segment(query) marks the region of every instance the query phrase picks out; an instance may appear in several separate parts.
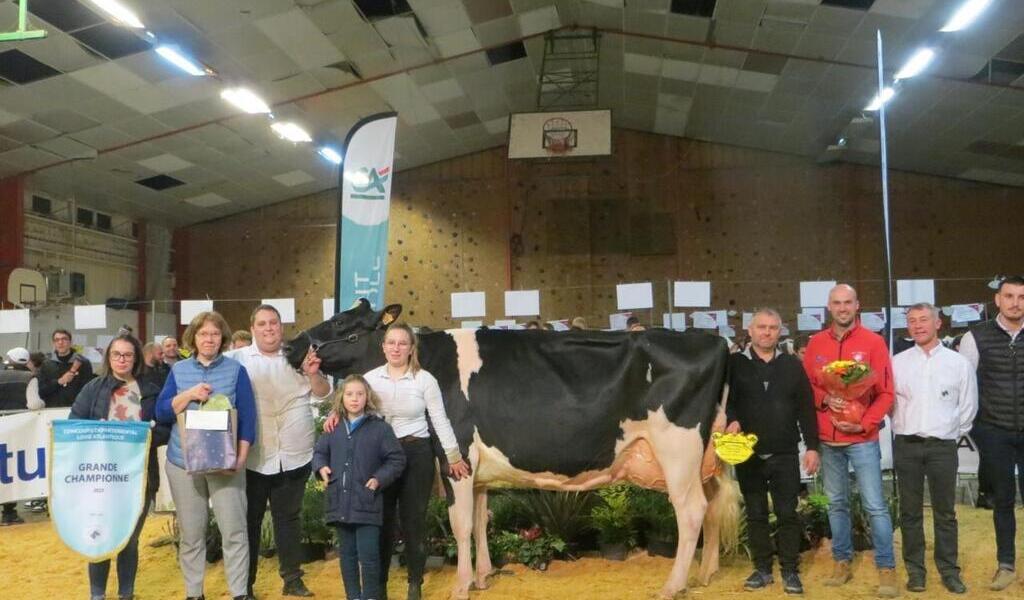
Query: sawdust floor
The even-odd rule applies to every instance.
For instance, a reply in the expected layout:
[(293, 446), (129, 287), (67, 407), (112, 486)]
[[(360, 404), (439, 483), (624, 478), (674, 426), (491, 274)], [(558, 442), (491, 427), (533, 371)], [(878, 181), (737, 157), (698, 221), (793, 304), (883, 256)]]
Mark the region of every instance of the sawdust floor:
[[(555, 561), (546, 572), (533, 571), (518, 565), (509, 567), (510, 574), (497, 576), (489, 590), (471, 593), (474, 600), (543, 600), (564, 598), (573, 600), (638, 599), (653, 598), (670, 570), (671, 560), (636, 553), (623, 563), (587, 558), (572, 562)], [(0, 598), (7, 600), (89, 598), (85, 563), (61, 543), (47, 520), (0, 529)], [(993, 571), (995, 551), (990, 511), (960, 507), (960, 554), (970, 598), (1024, 598), (1024, 583), (1020, 582), (1002, 593), (990, 592), (985, 587)], [(150, 516), (143, 531), (136, 596), (140, 600), (184, 598), (183, 586), (172, 545), (153, 549), (147, 544), (165, 534), (169, 516)], [(870, 553), (857, 554), (854, 580), (839, 590), (824, 587), (819, 583), (831, 567), (827, 545), (803, 556), (803, 576), (807, 598), (873, 598), (876, 579)], [(777, 584), (764, 592), (744, 592), (741, 585), (751, 568), (745, 559), (724, 565), (709, 587), (691, 587), (687, 598), (788, 598)], [(324, 561), (307, 565), (305, 581), (318, 598), (344, 598), (337, 561)], [(261, 559), (260, 575), (256, 590), (259, 600), (281, 599), (276, 559)], [(429, 600), (445, 600), (454, 578), (454, 567), (447, 566), (442, 570), (427, 573), (423, 596)], [(206, 595), (210, 600), (227, 598), (221, 562), (208, 570)], [(929, 572), (928, 594), (903, 593), (904, 597), (930, 598), (958, 597), (945, 592), (933, 569)], [(404, 571), (395, 571), (389, 591), (392, 598), (404, 600)], [(108, 593), (117, 593), (112, 572)], [(902, 566), (898, 567), (901, 580), (905, 578)], [(899, 561), (899, 537), (897, 533), (897, 556)], [(1018, 519), (1024, 519), (1024, 514), (1018, 510)]]

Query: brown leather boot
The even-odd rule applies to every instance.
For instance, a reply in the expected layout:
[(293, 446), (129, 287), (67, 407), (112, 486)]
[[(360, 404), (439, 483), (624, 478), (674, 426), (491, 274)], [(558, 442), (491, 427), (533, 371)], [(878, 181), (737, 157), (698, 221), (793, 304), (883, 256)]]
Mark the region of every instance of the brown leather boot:
[(830, 587), (836, 587), (841, 586), (848, 582), (852, 579), (852, 570), (850, 561), (835, 561), (834, 563), (832, 575), (824, 581), (824, 585)]
[(879, 569), (879, 583), (877, 591), (878, 598), (895, 598), (899, 596), (899, 585), (897, 579), (896, 573), (894, 569)]

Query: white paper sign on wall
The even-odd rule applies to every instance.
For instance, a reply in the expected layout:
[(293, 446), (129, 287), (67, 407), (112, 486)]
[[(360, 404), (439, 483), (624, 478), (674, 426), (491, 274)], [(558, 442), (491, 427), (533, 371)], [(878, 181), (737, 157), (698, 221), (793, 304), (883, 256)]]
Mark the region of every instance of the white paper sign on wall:
[(905, 280), (897, 280), (897, 301), (900, 306), (907, 306), (925, 302), (935, 304), (934, 280), (930, 279), (907, 279)]
[(618, 284), (616, 287), (617, 303), (617, 310), (649, 309), (653, 307), (653, 293), (652, 284), (648, 282), (646, 283)]
[(270, 305), (277, 309), (280, 314), (282, 323), (295, 323), (295, 305), (294, 298), (272, 298), (270, 299), (262, 299), (260, 304)]
[(16, 309), (14, 310), (0, 310), (0, 333), (30, 333), (30, 309)]
[(836, 281), (800, 281), (800, 303), (801, 307), (824, 307), (828, 305), (828, 295), (832, 288), (836, 286)]
[(200, 313), (213, 310), (213, 300), (182, 300), (180, 306), (180, 325), (189, 325), (192, 319)]
[(711, 283), (706, 281), (675, 281), (673, 288), (673, 303), (675, 307), (707, 308), (711, 306)]
[(451, 294), (451, 306), (452, 318), (456, 319), (465, 318), (482, 317), (486, 316), (486, 296), (485, 292), (458, 292)]
[(74, 307), (74, 321), (76, 330), (103, 329), (107, 328), (106, 309), (106, 305), (83, 305)]
[(538, 316), (540, 313), (540, 305), (539, 290), (521, 290), (517, 291), (505, 291), (505, 315), (510, 317), (517, 316)]

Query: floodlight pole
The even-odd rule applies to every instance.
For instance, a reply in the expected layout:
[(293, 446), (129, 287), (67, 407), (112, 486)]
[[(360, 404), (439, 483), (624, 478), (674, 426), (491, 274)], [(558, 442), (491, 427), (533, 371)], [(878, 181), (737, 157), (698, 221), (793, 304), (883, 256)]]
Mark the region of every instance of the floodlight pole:
[[(888, 317), (885, 322), (885, 330), (890, 356), (892, 356), (894, 339), (892, 323), (893, 297), (892, 291), (893, 287), (890, 207), (889, 198), (886, 121), (885, 117), (886, 111), (882, 93), (884, 86), (883, 51), (882, 36), (880, 29), (876, 31), (877, 47), (877, 61), (878, 93), (877, 97), (881, 100), (879, 108), (881, 180), (884, 236), (885, 264), (886, 269), (885, 288), (886, 313)], [(893, 495), (899, 503), (900, 498), (897, 472), (894, 461), (892, 467)], [(895, 448), (895, 434), (891, 425), (889, 428), (890, 448)]]
[[(878, 112), (879, 126), (882, 198), (885, 265), (885, 290), (886, 312), (888, 317), (885, 322), (885, 336), (891, 354), (893, 347), (894, 338), (892, 325), (893, 319), (892, 311), (893, 305), (893, 279), (891, 237), (892, 233), (890, 213), (888, 174), (886, 118), (886, 102), (881, 101)], [(883, 48), (881, 31), (877, 30), (876, 34), (877, 44), (877, 67), (878, 89), (876, 97), (881, 100), (884, 87)]]
[(18, 29), (13, 32), (0, 33), (0, 42), (7, 41), (17, 41), (33, 39), (40, 39), (46, 37), (47, 33), (45, 30), (26, 30), (27, 24), (27, 10), (28, 0), (21, 0), (19, 3), (19, 20)]

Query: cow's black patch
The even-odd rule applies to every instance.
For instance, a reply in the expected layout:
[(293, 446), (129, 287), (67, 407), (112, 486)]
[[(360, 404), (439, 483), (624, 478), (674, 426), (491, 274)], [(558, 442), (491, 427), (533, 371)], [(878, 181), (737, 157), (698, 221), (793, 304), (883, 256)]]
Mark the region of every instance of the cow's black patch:
[(476, 335), (483, 367), (470, 380), (469, 391), (471, 410), (483, 441), (505, 453), (514, 467), (529, 472), (549, 471), (568, 476), (611, 466), (616, 442), (621, 438), (620, 421), (647, 419), (647, 411), (664, 406), (668, 418), (679, 426), (691, 428), (701, 423), (705, 440), (724, 382), (727, 351), (722, 339), (705, 334), (680, 334), (663, 330), (651, 330), (641, 333), (582, 331), (565, 332), (478, 330)]
[[(550, 472), (570, 476), (611, 466), (616, 442), (621, 436), (620, 421), (646, 419), (648, 412), (663, 407), (670, 422), (687, 429), (700, 425), (705, 444), (725, 380), (727, 349), (723, 339), (701, 332), (680, 333), (658, 329), (635, 333), (587, 331), (510, 331), (478, 329), (475, 334), (483, 367), (470, 378), (468, 400), (461, 389), (456, 341), (445, 331), (419, 334), (420, 364), (438, 380), (449, 417), (464, 455), (477, 428), (483, 441), (505, 453), (514, 467), (529, 472)], [(374, 312), (363, 302), (291, 340), (286, 351), (292, 365), (298, 367), (310, 344), (318, 345), (324, 371), (339, 377), (365, 372), (385, 362), (381, 349), (383, 312)], [(393, 317), (402, 309), (394, 305), (387, 309)]]
[(461, 388), (461, 381), (458, 369), (458, 358), (455, 340), (446, 332), (431, 332), (418, 334), (418, 354), (421, 366), (436, 378), (443, 395), (446, 411), (453, 428), (461, 450), (464, 456), (468, 456), (468, 449), (473, 440), (474, 426), (474, 416), (472, 408)]
[(652, 366), (652, 384), (646, 399), (647, 408), (654, 411), (659, 406), (663, 406), (668, 420), (681, 427), (691, 428), (700, 423), (701, 435), (706, 445), (710, 436), (710, 430), (725, 382), (728, 359), (728, 347), (721, 337), (694, 330), (679, 333), (663, 329), (646, 330), (641, 341), (644, 345), (646, 359)]

